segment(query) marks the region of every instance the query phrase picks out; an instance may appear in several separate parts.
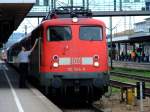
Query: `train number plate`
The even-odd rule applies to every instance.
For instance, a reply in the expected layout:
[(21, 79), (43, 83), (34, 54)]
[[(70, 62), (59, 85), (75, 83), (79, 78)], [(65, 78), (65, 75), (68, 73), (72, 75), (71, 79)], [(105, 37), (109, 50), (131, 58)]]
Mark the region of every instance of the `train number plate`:
[(80, 58), (71, 58), (71, 64), (78, 65), (76, 64), (81, 64), (82, 63), (82, 59)]

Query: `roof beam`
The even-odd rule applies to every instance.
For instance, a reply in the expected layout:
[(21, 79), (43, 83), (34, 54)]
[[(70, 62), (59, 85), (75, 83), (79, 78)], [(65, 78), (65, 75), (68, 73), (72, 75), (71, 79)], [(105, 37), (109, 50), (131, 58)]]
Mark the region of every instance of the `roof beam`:
[[(92, 11), (92, 16), (95, 17), (101, 17), (116, 16), (149, 16), (150, 15), (150, 11)], [(29, 12), (27, 15), (27, 17), (43, 17), (47, 15), (49, 13), (47, 12)]]

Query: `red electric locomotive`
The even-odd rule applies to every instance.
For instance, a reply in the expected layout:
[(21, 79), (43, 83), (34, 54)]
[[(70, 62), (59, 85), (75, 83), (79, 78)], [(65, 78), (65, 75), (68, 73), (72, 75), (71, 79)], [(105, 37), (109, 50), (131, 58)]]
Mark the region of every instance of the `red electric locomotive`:
[(37, 79), (38, 83), (42, 88), (46, 94), (55, 95), (66, 97), (71, 96), (72, 98), (78, 96), (78, 98), (90, 101), (94, 101), (99, 99), (108, 89), (109, 81), (109, 76), (107, 72), (109, 68), (108, 65), (107, 47), (106, 40), (106, 31), (104, 22), (90, 18), (80, 18), (74, 17), (72, 18), (59, 18), (47, 20), (43, 21), (37, 28), (32, 31), (29, 37), (20, 42), (20, 45), (23, 44), (27, 45), (29, 47), (33, 44), (35, 39), (38, 38), (39, 42), (35, 49), (32, 53), (30, 57), (30, 66), (29, 71), (30, 76), (34, 77), (34, 79)]

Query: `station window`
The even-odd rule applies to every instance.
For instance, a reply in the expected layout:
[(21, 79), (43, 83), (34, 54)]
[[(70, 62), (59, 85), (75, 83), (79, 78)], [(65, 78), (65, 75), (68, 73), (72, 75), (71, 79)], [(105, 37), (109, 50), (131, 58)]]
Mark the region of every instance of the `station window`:
[(44, 5), (44, 0), (39, 0), (39, 5), (42, 6)]
[(140, 0), (134, 0), (134, 2), (140, 2)]
[(36, 0), (36, 1), (35, 5), (38, 6), (39, 4), (39, 0)]
[(124, 0), (124, 3), (129, 3), (131, 1), (129, 0)]
[(83, 40), (102, 40), (102, 34), (103, 36), (102, 31), (102, 27), (92, 26), (81, 26), (80, 29), (80, 39)]
[(60, 41), (71, 40), (71, 31), (70, 27), (66, 26), (52, 26), (48, 28), (47, 33), (47, 37), (48, 41)]
[(44, 0), (44, 6), (48, 6), (49, 4), (49, 0)]

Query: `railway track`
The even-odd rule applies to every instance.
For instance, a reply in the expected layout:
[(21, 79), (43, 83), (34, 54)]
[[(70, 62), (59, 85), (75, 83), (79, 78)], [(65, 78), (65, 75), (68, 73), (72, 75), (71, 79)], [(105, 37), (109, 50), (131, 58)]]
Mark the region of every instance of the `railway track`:
[(132, 74), (123, 73), (119, 72), (110, 72), (111, 74), (111, 76), (115, 76), (128, 78), (141, 81), (150, 82), (150, 77), (145, 77)]
[[(149, 77), (145, 77), (132, 74), (130, 74), (119, 72), (111, 72), (111, 76), (115, 76), (129, 78), (130, 79), (142, 81), (150, 83), (150, 78)], [(114, 87), (118, 88), (125, 87), (129, 87), (134, 88), (137, 86), (134, 84), (125, 83), (121, 82), (112, 80), (110, 80), (111, 85)], [(149, 97), (150, 97), (150, 88), (145, 88), (145, 95)]]
[(67, 109), (69, 108), (65, 108), (61, 109), (64, 111), (62, 112), (105, 112), (105, 111), (100, 109), (99, 107), (94, 104), (90, 105), (86, 104), (85, 108), (84, 106), (82, 107), (74, 107)]
[[(124, 88), (136, 88), (136, 85), (134, 84), (125, 83), (113, 80), (110, 80), (110, 83), (112, 87), (119, 88), (119, 89)], [(145, 94), (144, 92), (145, 96), (146, 96), (150, 97), (150, 88), (145, 88)]]

